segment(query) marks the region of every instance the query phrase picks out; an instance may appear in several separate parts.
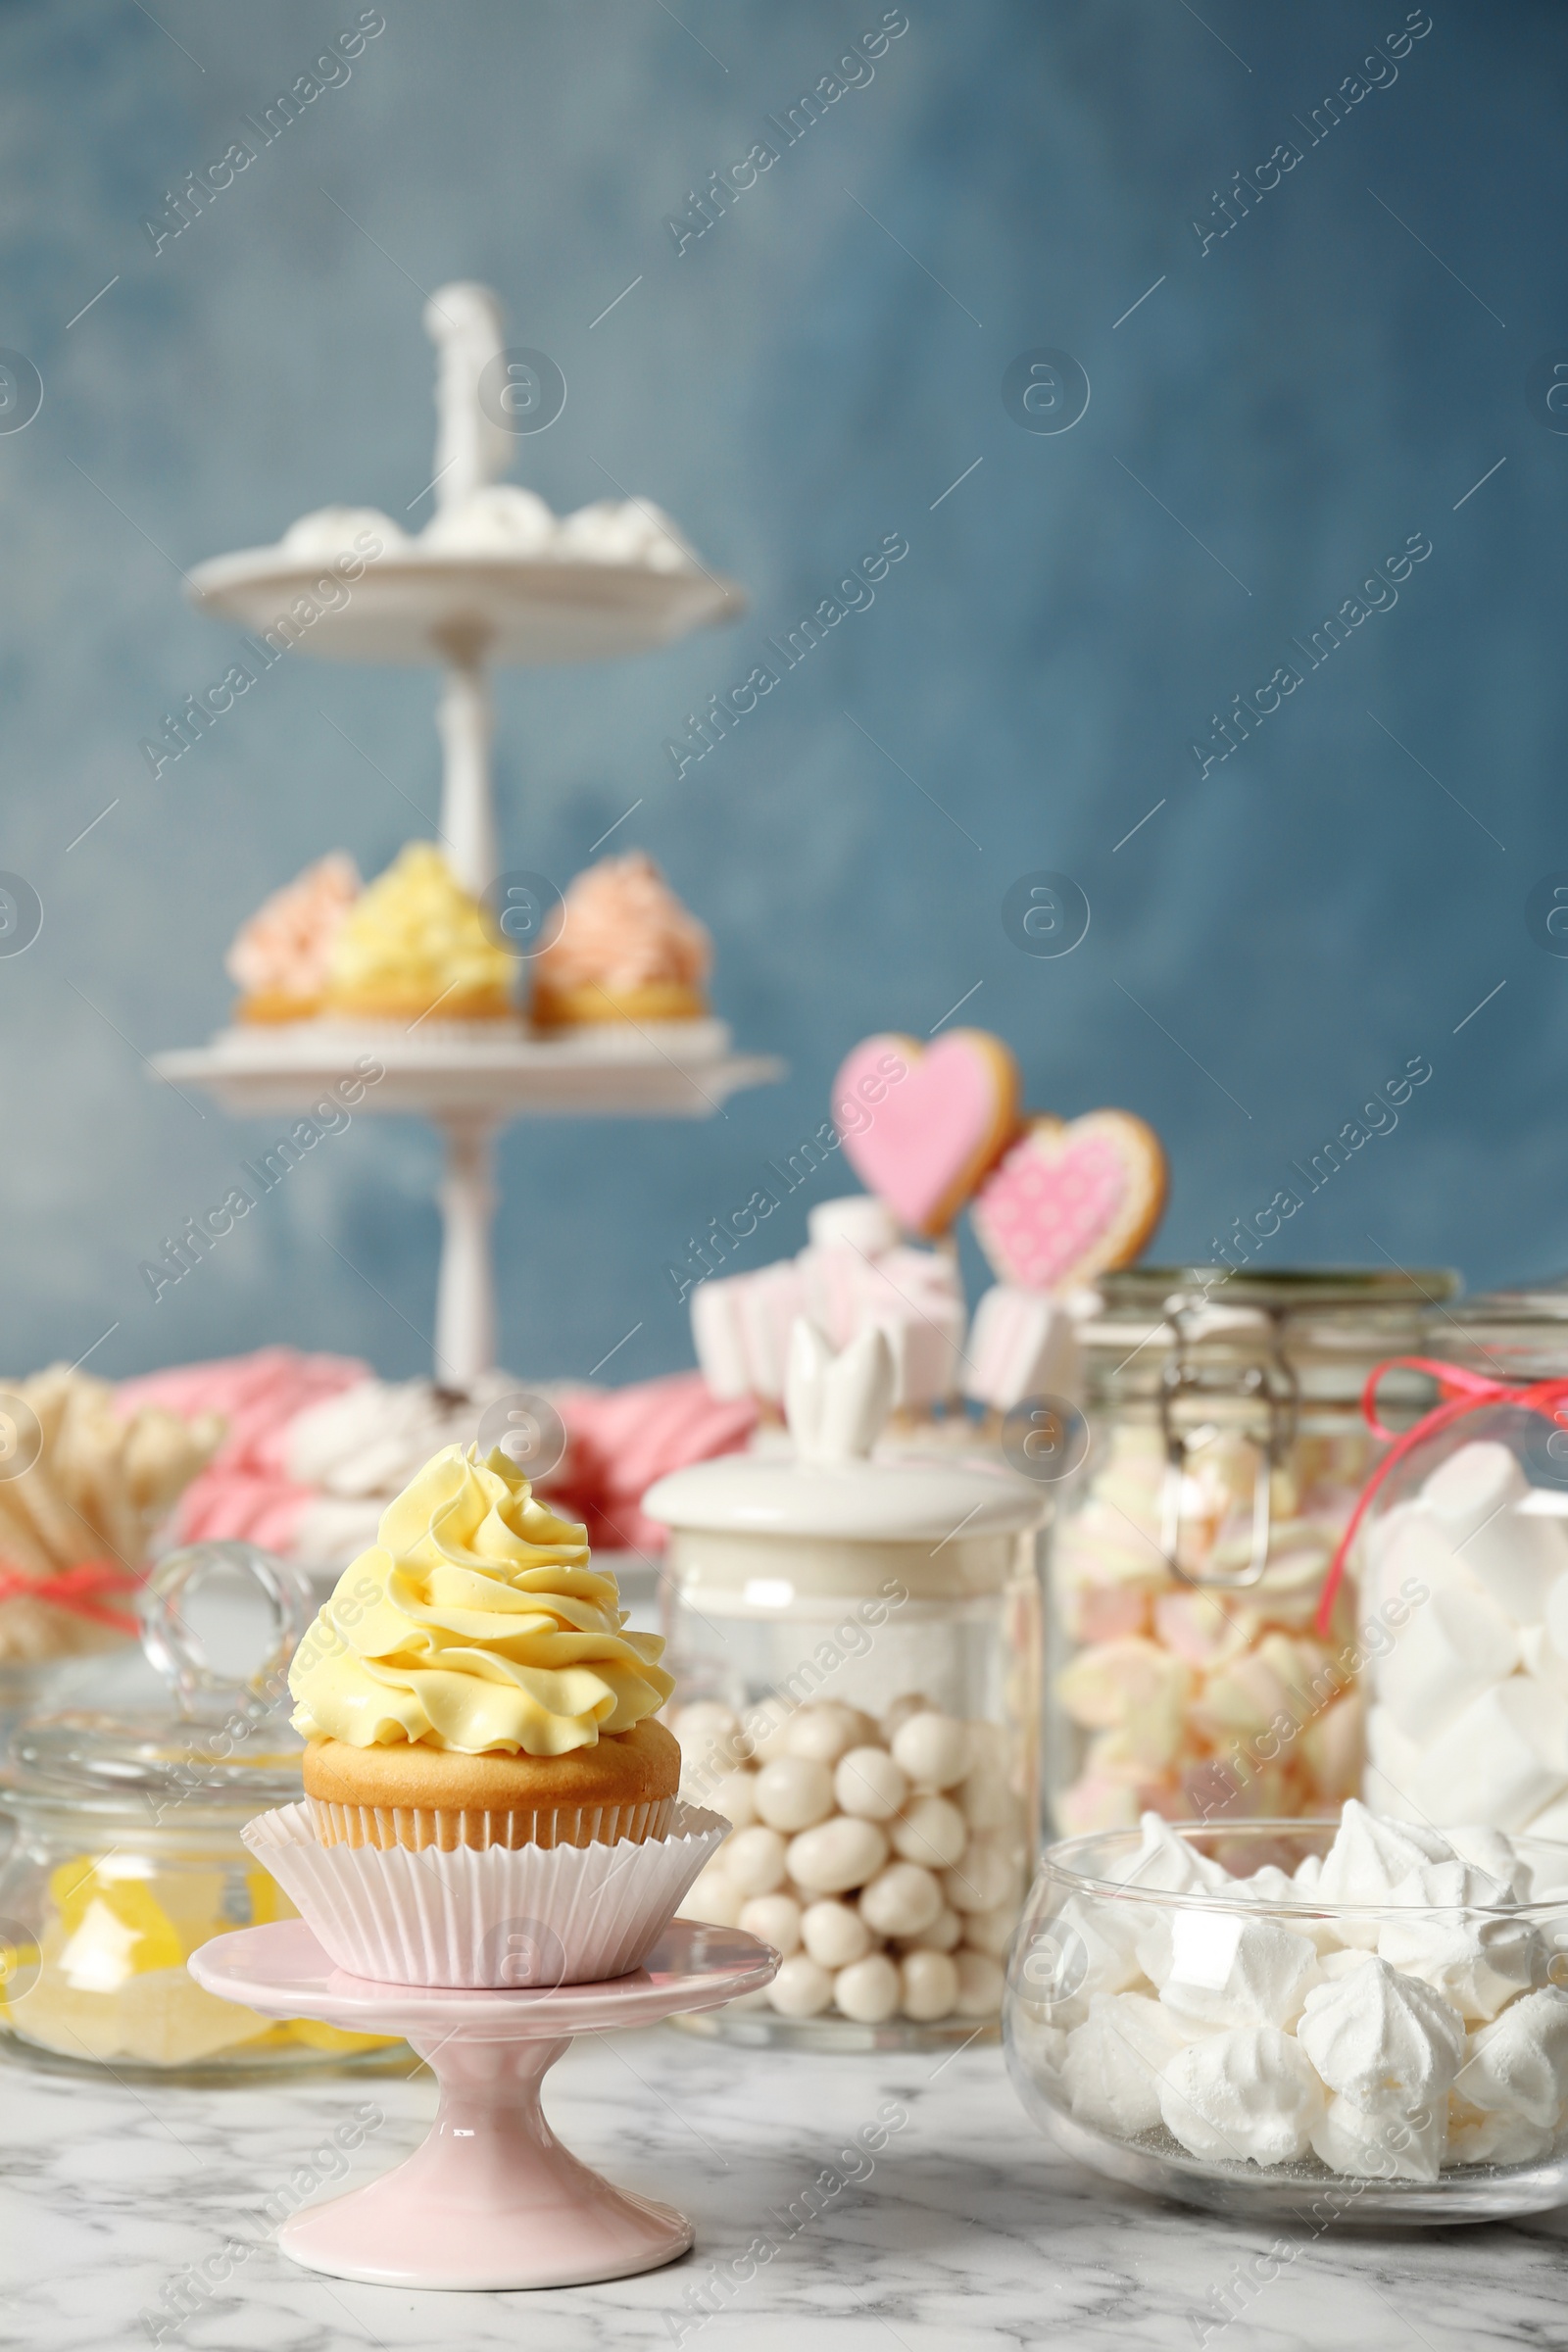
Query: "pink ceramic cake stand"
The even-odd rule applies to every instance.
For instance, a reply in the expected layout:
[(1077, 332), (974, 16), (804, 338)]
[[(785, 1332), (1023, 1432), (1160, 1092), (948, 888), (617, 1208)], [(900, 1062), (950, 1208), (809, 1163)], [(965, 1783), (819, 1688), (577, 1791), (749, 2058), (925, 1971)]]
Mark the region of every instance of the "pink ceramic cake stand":
[(541, 1989), (458, 1990), (371, 1982), (337, 1970), (304, 1923), (296, 1920), (226, 1934), (198, 1948), (187, 1965), (205, 1989), (270, 2016), (316, 2018), (347, 2031), (403, 2034), (437, 2075), (441, 2094), (436, 2122), (422, 2146), (395, 2170), (360, 2189), (295, 2213), (278, 2234), (281, 2250), (305, 2267), (358, 2280), (429, 2289), (554, 2288), (623, 2277), (662, 2265), (690, 2248), (693, 2225), (675, 2209), (615, 2188), (560, 2144), (540, 2111), (541, 2081), (578, 2034), (646, 2025), (675, 2013), (707, 2009), (766, 1984), (778, 1966), (777, 1954), (745, 1933), (673, 1921), (640, 1970), (617, 1980)]

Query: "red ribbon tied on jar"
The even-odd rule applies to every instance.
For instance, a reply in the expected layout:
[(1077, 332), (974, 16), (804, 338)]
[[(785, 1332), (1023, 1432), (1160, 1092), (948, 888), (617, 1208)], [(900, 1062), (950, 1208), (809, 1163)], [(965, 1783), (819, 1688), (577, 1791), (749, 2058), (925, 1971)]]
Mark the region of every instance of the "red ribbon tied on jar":
[[(1374, 1469), (1360, 1494), (1331, 1562), (1314, 1621), (1319, 1637), (1325, 1637), (1345, 1568), (1370, 1504), (1396, 1467), (1423, 1442), (1487, 1404), (1503, 1403), (1539, 1414), (1568, 1432), (1568, 1379), (1553, 1379), (1521, 1386), (1487, 1378), (1454, 1365), (1416, 1356), (1396, 1356), (1376, 1366), (1365, 1383), (1361, 1399), (1364, 1419), (1373, 1433), (1388, 1443), (1388, 1449)], [(1400, 1368), (1422, 1372), (1437, 1381), (1443, 1400), (1406, 1431), (1390, 1431), (1378, 1418), (1376, 1400), (1377, 1386), (1387, 1373)]]
[(88, 1560), (40, 1578), (0, 1563), (0, 1602), (23, 1596), (38, 1599), (130, 1637), (140, 1631), (138, 1619), (112, 1605), (113, 1600), (139, 1591), (144, 1579), (116, 1560)]

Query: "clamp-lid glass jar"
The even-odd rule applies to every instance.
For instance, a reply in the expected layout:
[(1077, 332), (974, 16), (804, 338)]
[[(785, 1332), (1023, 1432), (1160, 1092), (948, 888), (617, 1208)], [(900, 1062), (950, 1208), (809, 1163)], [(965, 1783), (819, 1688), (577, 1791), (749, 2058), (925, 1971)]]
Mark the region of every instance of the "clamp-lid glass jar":
[[(304, 1572), (246, 1544), (213, 1543), (174, 1553), (156, 1570), (139, 1595), (143, 1649), (178, 1698), (180, 1712), (133, 1717), (78, 1712), (34, 1718), (15, 1731), (0, 1775), (0, 1808), (17, 1826), (0, 1870), (0, 2049), (49, 2068), (193, 2078), (342, 2065), (347, 2059), (409, 2062), (397, 2037), (354, 2035), (311, 2020), (277, 2022), (206, 1993), (185, 1969), (190, 1951), (227, 1930), (297, 1916), (292, 1904), (242, 1844), (239, 1831), (257, 1812), (300, 1798), (303, 1747), (282, 1710), (287, 1662), (316, 1610), (315, 1596)], [(248, 1683), (216, 1675), (180, 1610), (201, 1579), (237, 1568), (255, 1578), (271, 1608), (273, 1646)]]
[(1339, 1538), (1381, 1447), (1359, 1411), (1363, 1382), (1376, 1363), (1416, 1347), (1432, 1303), (1453, 1296), (1457, 1277), (1444, 1272), (1315, 1270), (1247, 1273), (1221, 1267), (1138, 1268), (1102, 1279), (1101, 1311), (1080, 1327), (1088, 1388), (1089, 1453), (1064, 1493), (1053, 1545), (1048, 1631), (1047, 1786), (1054, 1821), (1063, 1835), (1131, 1827), (1147, 1808), (1176, 1819), (1297, 1815), (1330, 1810), (1358, 1788), (1362, 1749), (1359, 1695), (1344, 1661), (1356, 1630), (1352, 1595), (1342, 1596), (1326, 1640), (1314, 1632), (1313, 1617)]
[(670, 1529), (666, 1663), (677, 1678), (672, 1718), (684, 1754), (683, 1791), (726, 1815), (736, 1829), (683, 1905), (686, 1915), (748, 1928), (785, 1955), (767, 1993), (690, 2022), (690, 2029), (752, 2042), (789, 2041), (826, 2049), (928, 2045), (997, 2030), (1006, 1950), (1037, 1846), (1041, 1631), (1037, 1538), (1049, 1506), (1039, 1489), (991, 1465), (872, 1454), (892, 1396), (893, 1362), (883, 1334), (870, 1330), (834, 1360), (820, 1333), (796, 1324), (787, 1396), (793, 1458), (728, 1457), (674, 1473), (649, 1491), (642, 1507)]
[(1472, 1825), (1568, 1842), (1568, 1288), (1550, 1284), (1482, 1295), (1433, 1321), (1425, 1352), (1452, 1369), (1438, 1408), (1396, 1440), (1358, 1532), (1364, 1648), (1368, 1661), (1366, 1802), (1379, 1812), (1446, 1829)]

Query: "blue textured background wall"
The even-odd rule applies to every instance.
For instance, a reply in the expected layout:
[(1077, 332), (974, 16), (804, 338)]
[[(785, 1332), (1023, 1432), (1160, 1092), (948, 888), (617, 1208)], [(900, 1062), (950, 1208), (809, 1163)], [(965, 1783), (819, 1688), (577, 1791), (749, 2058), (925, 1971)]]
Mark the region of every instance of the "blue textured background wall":
[[(657, 498), (755, 600), (740, 627), (627, 665), (503, 679), (499, 750), (507, 860), (566, 876), (621, 810), (717, 936), (719, 1009), (794, 1073), (708, 1125), (518, 1127), (504, 1146), (505, 1357), (520, 1373), (581, 1373), (635, 1323), (622, 1378), (690, 1360), (662, 1263), (821, 1117), (837, 1058), (875, 1026), (927, 1033), (955, 1003), (1012, 1042), (1039, 1107), (1135, 1106), (1169, 1139), (1175, 1180), (1161, 1249), (1200, 1254), (1412, 1055), (1434, 1076), (1285, 1230), (1274, 1258), (1459, 1263), (1472, 1283), (1553, 1269), (1568, 1257), (1561, 1097), (1568, 966), (1531, 943), (1523, 902), (1540, 874), (1568, 863), (1561, 633), (1568, 448), (1526, 400), (1530, 363), (1568, 341), (1567, 23), (1550, 5), (1435, 7), (1432, 30), (1315, 145), (1311, 113), (1406, 16), (1404, 6), (1080, 5), (909, 4), (910, 29), (714, 229), (678, 256), (663, 218), (879, 19), (878, 6), (641, 0), (385, 6), (386, 31), (206, 214), (155, 255), (139, 220), (359, 14), (298, 5), (129, 7), (69, 0), (0, 13), (1, 339), (41, 370), (43, 412), (0, 445), (0, 865), (27, 876), (46, 907), (39, 941), (1, 965), (4, 1359), (14, 1371), (87, 1348), (112, 1373), (281, 1337), (423, 1369), (435, 1271), (434, 1141), (415, 1124), (357, 1120), (156, 1307), (136, 1263), (267, 1135), (152, 1084), (143, 1056), (205, 1036), (224, 1014), (223, 946), (265, 891), (336, 843), (373, 873), (436, 812), (431, 677), (290, 661), (155, 783), (136, 747), (172, 700), (221, 673), (229, 639), (184, 608), (180, 568), (339, 499), (405, 513), (431, 471), (431, 366), (418, 290), (464, 274), (497, 286), (516, 336), (553, 353), (571, 385), (566, 413), (516, 468), (560, 510), (626, 485)], [(731, 740), (677, 781), (662, 747), (678, 720), (889, 531), (910, 554)], [(1433, 553), (1236, 755), (1201, 776), (1193, 742), (1415, 532)], [(1033, 867), (1065, 868), (1093, 904), (1089, 937), (1061, 961), (1017, 953), (1000, 920), (1007, 883)], [(1003, 370), (1032, 346), (1065, 347), (1091, 377), (1089, 413), (1062, 436), (1022, 431), (1003, 408)], [(1302, 159), (1222, 241), (1214, 193), (1290, 139)], [(764, 1228), (763, 1254), (799, 1243), (805, 1193)]]

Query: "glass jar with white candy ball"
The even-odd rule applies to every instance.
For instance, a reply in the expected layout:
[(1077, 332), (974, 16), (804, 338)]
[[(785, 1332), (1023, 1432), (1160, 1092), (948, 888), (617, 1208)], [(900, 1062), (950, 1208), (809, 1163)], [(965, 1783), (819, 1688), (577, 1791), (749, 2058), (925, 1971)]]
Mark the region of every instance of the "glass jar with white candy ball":
[(667, 1663), (678, 1681), (669, 1718), (683, 1746), (683, 1792), (726, 1816), (734, 1832), (682, 1905), (685, 1915), (744, 1927), (780, 1950), (783, 1964), (767, 1993), (691, 2022), (691, 2030), (748, 2042), (854, 2049), (961, 2041), (998, 2030), (1005, 1958), (1037, 1844), (1041, 1625), (1037, 1544), (1046, 1506), (1038, 1490), (988, 1464), (878, 1458), (873, 1448), (892, 1396), (892, 1364), (881, 1333), (867, 1333), (835, 1360), (821, 1335), (802, 1323), (795, 1332), (787, 1397), (794, 1456), (730, 1457), (672, 1474), (644, 1497), (644, 1509), (670, 1528)]

